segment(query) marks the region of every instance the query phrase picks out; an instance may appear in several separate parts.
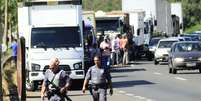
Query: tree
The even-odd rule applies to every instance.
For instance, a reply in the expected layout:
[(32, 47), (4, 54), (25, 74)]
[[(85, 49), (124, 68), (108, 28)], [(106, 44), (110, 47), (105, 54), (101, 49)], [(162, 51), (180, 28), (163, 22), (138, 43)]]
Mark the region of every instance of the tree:
[(106, 11), (117, 10), (121, 10), (121, 0), (83, 0), (83, 9), (86, 10), (91, 10), (96, 11), (101, 10)]
[(0, 14), (3, 14), (0, 17), (0, 32), (1, 34), (2, 32), (1, 37), (3, 37), (3, 42), (4, 44), (8, 44), (8, 35), (12, 35), (10, 34), (17, 31), (17, 0), (0, 0)]

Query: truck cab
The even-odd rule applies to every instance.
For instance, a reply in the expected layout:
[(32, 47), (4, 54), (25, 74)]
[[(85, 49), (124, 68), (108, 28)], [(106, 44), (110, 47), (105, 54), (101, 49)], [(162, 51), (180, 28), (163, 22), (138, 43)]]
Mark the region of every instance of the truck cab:
[(44, 0), (40, 1), (36, 1), (31, 1), (22, 3), (18, 8), (18, 28), (19, 36), (25, 38), (26, 44), (26, 84), (28, 90), (33, 90), (37, 89), (39, 84), (41, 84), (44, 77), (44, 72), (49, 68), (49, 62), (52, 57), (56, 57), (59, 58), (60, 62), (59, 68), (63, 69), (67, 74), (68, 72), (73, 80), (84, 80), (84, 54), (83, 35), (82, 12), (82, 4), (81, 0), (72, 0), (50, 1), (46, 1)]

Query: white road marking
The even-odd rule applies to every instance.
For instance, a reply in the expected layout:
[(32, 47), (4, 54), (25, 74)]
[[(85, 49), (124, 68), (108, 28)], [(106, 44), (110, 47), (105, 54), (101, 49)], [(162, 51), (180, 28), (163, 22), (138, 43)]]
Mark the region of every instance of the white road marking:
[(142, 100), (147, 98), (140, 96), (139, 96), (135, 96), (133, 97), (137, 98)]
[(119, 91), (119, 93), (122, 93), (123, 94), (127, 92), (123, 91)]
[(145, 101), (153, 101), (155, 100), (148, 99)]
[(127, 96), (136, 98), (140, 100), (147, 101), (154, 101), (156, 100), (152, 100), (145, 97), (139, 96), (135, 96), (135, 94), (127, 93), (125, 91), (119, 90), (118, 92), (122, 94)]
[(163, 75), (161, 73), (155, 72), (152, 74), (159, 75)]
[(182, 81), (186, 81), (187, 79), (179, 77), (175, 77), (175, 79), (182, 80)]
[(130, 93), (126, 94), (128, 96), (134, 96), (134, 94), (128, 94)]

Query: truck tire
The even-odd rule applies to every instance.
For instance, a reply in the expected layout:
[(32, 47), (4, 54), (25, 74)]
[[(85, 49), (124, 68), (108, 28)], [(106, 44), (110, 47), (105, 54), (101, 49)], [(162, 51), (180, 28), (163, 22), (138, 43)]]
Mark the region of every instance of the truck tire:
[(173, 68), (172, 71), (173, 74), (177, 74), (177, 70)]
[(199, 73), (201, 73), (201, 69), (199, 69)]
[(171, 75), (172, 71), (172, 68), (169, 68), (169, 72)]
[(149, 51), (147, 52), (146, 53), (146, 57), (148, 61), (152, 61), (153, 59), (152, 55)]
[(154, 60), (154, 64), (157, 65), (160, 63), (156, 60)]

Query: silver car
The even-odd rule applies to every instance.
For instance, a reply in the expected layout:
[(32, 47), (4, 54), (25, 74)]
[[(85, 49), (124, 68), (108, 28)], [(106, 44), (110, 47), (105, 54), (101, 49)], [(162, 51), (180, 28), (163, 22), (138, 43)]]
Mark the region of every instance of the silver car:
[(190, 70), (199, 69), (200, 74), (201, 72), (201, 43), (196, 41), (183, 41), (181, 42), (177, 42), (173, 44), (170, 51), (168, 63), (169, 67), (169, 73), (177, 74), (177, 70)]

